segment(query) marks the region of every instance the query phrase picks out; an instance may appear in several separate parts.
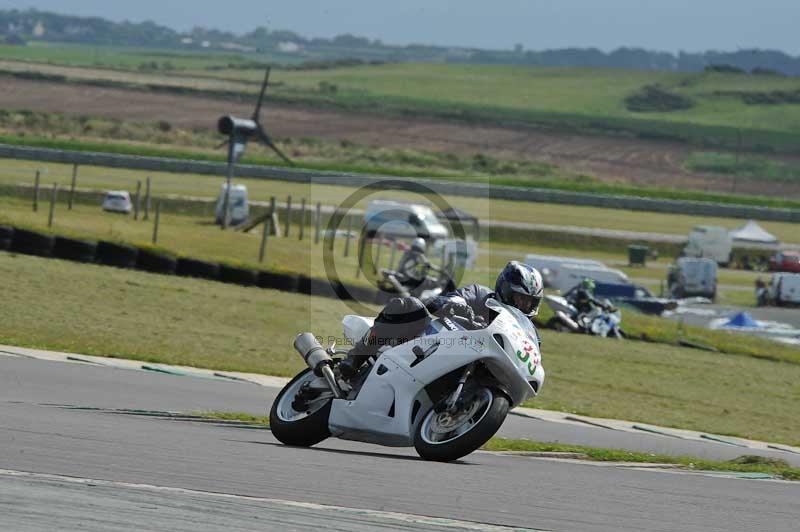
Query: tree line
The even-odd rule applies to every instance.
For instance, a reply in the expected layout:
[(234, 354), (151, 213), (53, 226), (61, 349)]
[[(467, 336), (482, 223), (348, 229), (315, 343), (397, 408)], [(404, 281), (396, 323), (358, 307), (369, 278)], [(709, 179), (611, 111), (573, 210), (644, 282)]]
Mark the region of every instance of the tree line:
[(241, 35), (209, 28), (198, 27), (183, 33), (150, 21), (135, 23), (126, 21), (117, 23), (98, 17), (76, 17), (31, 9), (27, 10), (0, 10), (0, 38), (10, 44), (24, 44), (27, 39), (93, 45), (144, 46), (167, 48), (197, 47), (204, 43), (213, 48), (226, 44), (237, 44), (260, 52), (281, 51), (288, 42), (299, 56), (309, 59), (349, 59), (365, 61), (416, 61), (479, 64), (502, 64), (544, 66), (571, 66), (693, 72), (707, 70), (742, 71), (800, 76), (800, 58), (775, 50), (741, 50), (733, 52), (710, 51), (698, 53), (672, 53), (625, 47), (609, 52), (593, 48), (569, 48), (539, 51), (525, 50), (519, 44), (508, 50), (487, 50), (414, 44), (405, 46), (388, 46), (379, 41), (349, 34), (338, 35), (332, 38), (308, 38), (288, 30), (271, 30), (263, 26)]

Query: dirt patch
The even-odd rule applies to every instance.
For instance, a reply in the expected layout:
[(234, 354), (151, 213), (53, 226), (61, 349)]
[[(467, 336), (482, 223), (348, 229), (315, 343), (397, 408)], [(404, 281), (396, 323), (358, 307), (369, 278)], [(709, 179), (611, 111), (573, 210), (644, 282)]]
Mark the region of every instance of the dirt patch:
[[(571, 135), (528, 129), (471, 125), (419, 118), (399, 118), (267, 104), (264, 120), (272, 134), (278, 138), (312, 137), (336, 140), (348, 140), (359, 144), (455, 153), (463, 155), (488, 154), (499, 158), (526, 159), (553, 163), (572, 171), (586, 173), (609, 182), (693, 188), (700, 190), (766, 194), (778, 196), (800, 194), (800, 185), (769, 184), (768, 190), (762, 184), (751, 182), (734, 183), (732, 177), (684, 171), (683, 163), (691, 148), (681, 144), (633, 139)], [(58, 112), (74, 115), (98, 116), (145, 122), (163, 120), (180, 127), (214, 128), (219, 115), (230, 113), (245, 116), (252, 112), (252, 104), (208, 98), (165, 94), (123, 89), (41, 82), (2, 76), (0, 80), (0, 108)]]

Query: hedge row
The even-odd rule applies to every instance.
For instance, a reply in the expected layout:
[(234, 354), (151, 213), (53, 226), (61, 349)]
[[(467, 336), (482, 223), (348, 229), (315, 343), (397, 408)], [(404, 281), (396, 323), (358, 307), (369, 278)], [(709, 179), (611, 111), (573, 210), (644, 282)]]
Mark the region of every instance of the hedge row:
[(154, 273), (198, 278), (245, 286), (274, 289), (311, 295), (342, 299), (375, 300), (375, 291), (366, 287), (348, 285), (335, 281), (313, 278), (304, 275), (253, 269), (184, 257), (176, 257), (152, 248), (134, 246), (117, 242), (101, 241), (96, 242), (53, 235), (20, 228), (0, 225), (0, 249), (25, 254), (124, 268), (136, 269)]

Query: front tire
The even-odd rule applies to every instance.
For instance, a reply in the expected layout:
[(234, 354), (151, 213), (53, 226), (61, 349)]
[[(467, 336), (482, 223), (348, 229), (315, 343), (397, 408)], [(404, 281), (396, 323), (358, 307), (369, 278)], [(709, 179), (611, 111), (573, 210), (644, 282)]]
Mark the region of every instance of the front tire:
[(461, 410), (454, 415), (445, 412), (437, 414), (433, 408), (426, 414), (416, 429), (414, 440), (414, 446), (420, 456), (426, 460), (445, 462), (456, 460), (471, 453), (486, 443), (497, 431), (504, 421), (510, 408), (509, 400), (498, 391), (488, 388), (479, 388), (468, 395)]
[(328, 438), (330, 434), (328, 423), (332, 400), (329, 399), (306, 412), (298, 412), (291, 406), (302, 384), (316, 378), (309, 367), (299, 374), (283, 388), (274, 401), (270, 410), (270, 415), (269, 419), (271, 432), (280, 442), (291, 446), (310, 447)]

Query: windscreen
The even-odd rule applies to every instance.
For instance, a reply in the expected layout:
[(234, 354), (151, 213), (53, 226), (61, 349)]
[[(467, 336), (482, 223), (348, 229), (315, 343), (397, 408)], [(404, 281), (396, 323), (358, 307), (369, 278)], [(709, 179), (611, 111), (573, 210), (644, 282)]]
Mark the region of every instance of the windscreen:
[(539, 341), (538, 333), (530, 318), (514, 307), (512, 306), (506, 305), (492, 298), (486, 300), (486, 306), (498, 312), (505, 310), (513, 316), (519, 326), (535, 341), (537, 346), (540, 342)]

